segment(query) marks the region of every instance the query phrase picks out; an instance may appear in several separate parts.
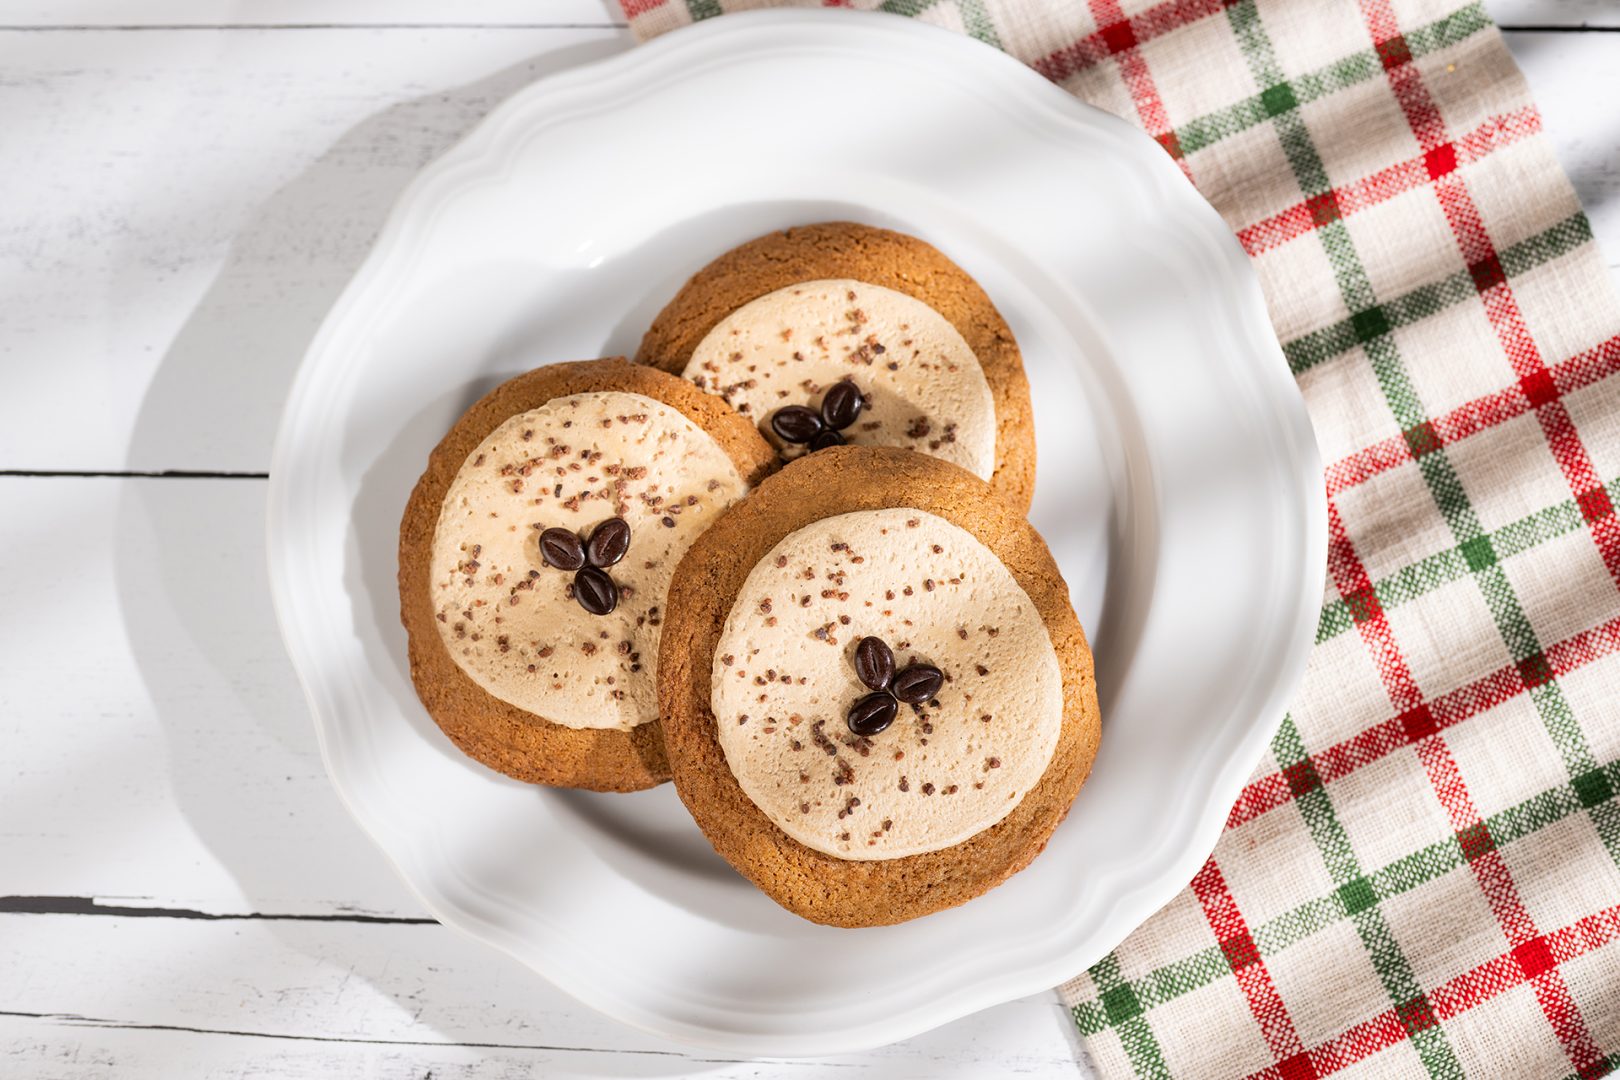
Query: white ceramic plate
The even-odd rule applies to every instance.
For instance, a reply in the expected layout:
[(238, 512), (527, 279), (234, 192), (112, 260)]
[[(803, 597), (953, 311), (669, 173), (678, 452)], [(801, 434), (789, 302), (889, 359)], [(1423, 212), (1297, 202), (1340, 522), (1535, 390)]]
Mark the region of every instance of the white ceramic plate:
[[(656, 1033), (737, 1053), (818, 1054), (873, 1047), (1061, 982), (1096, 961), (1181, 888), (1208, 853), (1301, 675), (1323, 586), (1325, 538), (1321, 469), (1309, 426), (1245, 258), (1228, 231), (1153, 142), (981, 44), (898, 17), (770, 11), (715, 20), (523, 90), (415, 181), (310, 349), (286, 409), (270, 473), (270, 577), (286, 644), (306, 689), (331, 777), (349, 807), (438, 919), (512, 954), (593, 1007)], [(830, 218), (888, 225), (933, 241), (982, 283), (1018, 335), (1033, 386), (1040, 462), (1033, 518), (1060, 562), (1096, 654), (1105, 732), (1093, 775), (1045, 853), (1009, 883), (962, 907), (896, 927), (850, 931), (814, 926), (778, 909), (714, 855), (668, 786), (631, 796), (543, 790), (508, 781), (460, 756), (420, 707), (409, 682), (395, 586), (396, 523), (429, 450), (464, 408), (504, 377), (544, 362), (632, 352), (651, 317), (690, 273), (732, 245), (774, 228)]]

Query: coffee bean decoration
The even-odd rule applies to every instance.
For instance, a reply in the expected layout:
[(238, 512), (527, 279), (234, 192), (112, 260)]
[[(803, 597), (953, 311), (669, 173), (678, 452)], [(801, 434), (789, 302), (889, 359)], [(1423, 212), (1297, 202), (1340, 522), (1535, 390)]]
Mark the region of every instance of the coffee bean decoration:
[(586, 565), (586, 554), (585, 549), (579, 538), (573, 531), (559, 527), (552, 527), (543, 531), (539, 539), (540, 552), (544, 561), (550, 566), (567, 571), (575, 571)]
[(615, 610), (619, 597), (619, 589), (605, 570), (624, 559), (631, 541), (631, 528), (623, 518), (614, 517), (599, 523), (584, 542), (574, 531), (558, 526), (543, 530), (538, 540), (542, 560), (550, 566), (574, 573), (574, 597), (584, 610), (595, 615), (606, 615)]
[(770, 419), (770, 427), (780, 438), (789, 443), (798, 444), (808, 443), (823, 431), (822, 419), (818, 414), (807, 407), (799, 405), (790, 405), (777, 410)]
[(604, 521), (595, 527), (585, 545), (585, 556), (591, 566), (599, 568), (610, 567), (623, 559), (630, 545), (631, 530), (624, 518), (614, 517)]
[(898, 700), (907, 704), (922, 704), (932, 699), (943, 686), (944, 676), (940, 669), (931, 665), (916, 664), (899, 671), (894, 677), (890, 689)]
[(835, 431), (847, 428), (855, 422), (864, 408), (864, 398), (859, 388), (852, 382), (847, 380), (836, 383), (828, 389), (823, 399), (820, 410), (821, 419), (826, 427)]
[(812, 452), (835, 446), (845, 445), (847, 441), (841, 432), (835, 431), (823, 431), (810, 441), (809, 447)]
[(848, 440), (841, 432), (853, 424), (865, 407), (865, 396), (853, 381), (846, 379), (831, 385), (824, 395), (819, 412), (801, 405), (787, 405), (773, 413), (769, 422), (772, 431), (786, 443), (805, 445), (811, 452), (846, 444)]
[(581, 607), (591, 614), (601, 616), (609, 614), (616, 608), (619, 597), (618, 588), (605, 571), (597, 567), (587, 565), (576, 573), (574, 581), (575, 596)]
[(846, 721), (851, 733), (860, 736), (875, 736), (890, 726), (897, 715), (898, 706), (894, 698), (886, 692), (875, 692), (864, 696), (857, 700), (848, 712)]
[(895, 672), (895, 663), (892, 651), (886, 643), (874, 636), (866, 636), (857, 643), (854, 658), (856, 672), (861, 682), (874, 691), (883, 691), (889, 688)]
[(932, 699), (944, 685), (944, 674), (939, 668), (926, 664), (914, 664), (896, 673), (893, 651), (884, 641), (874, 636), (865, 636), (856, 643), (853, 660), (856, 675), (863, 684), (875, 692), (864, 695), (852, 705), (846, 716), (846, 723), (853, 734), (864, 737), (878, 734), (893, 723), (900, 703), (919, 705)]

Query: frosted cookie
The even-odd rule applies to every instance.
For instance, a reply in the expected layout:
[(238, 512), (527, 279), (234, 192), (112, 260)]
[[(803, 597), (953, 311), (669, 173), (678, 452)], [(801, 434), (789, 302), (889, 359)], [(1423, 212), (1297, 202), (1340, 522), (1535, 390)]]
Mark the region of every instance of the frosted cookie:
[(847, 927), (895, 923), (959, 904), (990, 889), (1029, 863), (1064, 816), (1091, 767), (1101, 735), (1091, 655), (1058, 570), (1038, 533), (972, 474), (935, 458), (890, 448), (836, 447), (819, 452), (769, 478), (693, 544), (671, 582), (659, 683), (662, 723), (673, 779), (687, 807), (720, 854), (781, 905), (810, 920)]
[[(1028, 385), (1014, 336), (984, 291), (964, 271), (924, 241), (891, 231), (847, 222), (802, 226), (758, 238), (719, 257), (694, 275), (660, 313), (644, 337), (635, 359), (681, 375), (724, 399), (759, 425), (786, 459), (843, 442), (914, 450), (950, 461), (982, 478), (1019, 510), (1027, 510), (1033, 490), (1035, 452)], [(839, 409), (827, 407), (835, 390), (846, 395)]]
[(502, 384), (471, 407), (436, 447), (406, 506), (400, 533), (399, 583), (413, 682), (430, 715), (461, 750), (494, 769), (529, 782), (617, 791), (647, 788), (669, 777), (659, 729), (655, 678), (668, 584), (683, 553), (706, 527), (772, 467), (776, 455), (751, 425), (715, 398), (672, 376), (618, 358), (544, 366)]

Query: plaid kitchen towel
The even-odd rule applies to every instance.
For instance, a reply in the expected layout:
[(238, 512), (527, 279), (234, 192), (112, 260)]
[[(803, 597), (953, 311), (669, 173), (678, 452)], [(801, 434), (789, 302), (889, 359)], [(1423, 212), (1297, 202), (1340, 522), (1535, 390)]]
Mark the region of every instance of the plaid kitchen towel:
[[(890, 0), (882, 7), (950, 27), (1010, 52), (1078, 96), (1147, 129), (1221, 213), (1251, 255), (1328, 465), (1329, 586), (1305, 683), (1211, 856), (1187, 889), (1104, 960), (1062, 988), (1091, 1056), (1106, 1077), (1598, 1077), (1620, 1065), (1620, 444), (1620, 310), (1580, 206), (1548, 147), (1524, 83), (1480, 4), (1443, 0)], [(736, 0), (622, 0), (633, 31), (643, 38), (747, 4)]]

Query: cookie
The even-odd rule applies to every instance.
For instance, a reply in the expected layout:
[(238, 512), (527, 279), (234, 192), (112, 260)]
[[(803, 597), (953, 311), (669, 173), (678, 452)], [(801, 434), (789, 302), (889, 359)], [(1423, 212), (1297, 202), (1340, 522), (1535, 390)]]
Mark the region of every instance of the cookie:
[(693, 543), (671, 581), (658, 687), (663, 731), (676, 790), (719, 854), (782, 906), (812, 921), (840, 926), (890, 925), (959, 904), (1008, 879), (1041, 850), (1081, 789), (1098, 749), (1100, 725), (1091, 655), (1062, 578), (1043, 540), (1016, 511), (965, 470), (928, 456), (890, 448), (834, 447), (814, 454), (768, 478)]
[[(1033, 493), (1035, 450), (1029, 390), (1018, 346), (1006, 322), (974, 279), (930, 244), (896, 232), (844, 221), (798, 227), (760, 237), (722, 255), (696, 273), (658, 315), (641, 342), (635, 360), (684, 376), (725, 399), (761, 426), (790, 460), (815, 442), (897, 446), (941, 457), (977, 474), (1019, 511), (1027, 511)], [(816, 417), (830, 388), (841, 380), (855, 383), (865, 408), (844, 427), (829, 422), (843, 417)], [(772, 421), (783, 408), (797, 414), (798, 431), (784, 432)]]
[(691, 540), (775, 465), (775, 454), (754, 428), (718, 399), (673, 376), (615, 358), (545, 366), (505, 382), (469, 408), (432, 452), (401, 522), (398, 582), (413, 683), (430, 716), (463, 752), (502, 773), (527, 782), (610, 791), (645, 789), (669, 778), (657, 720), (656, 671), (668, 581)]

